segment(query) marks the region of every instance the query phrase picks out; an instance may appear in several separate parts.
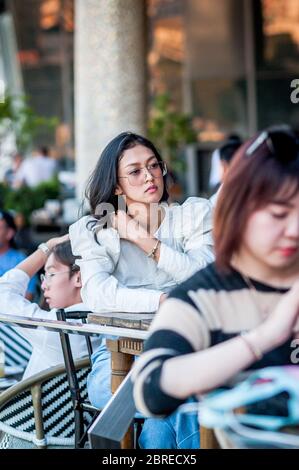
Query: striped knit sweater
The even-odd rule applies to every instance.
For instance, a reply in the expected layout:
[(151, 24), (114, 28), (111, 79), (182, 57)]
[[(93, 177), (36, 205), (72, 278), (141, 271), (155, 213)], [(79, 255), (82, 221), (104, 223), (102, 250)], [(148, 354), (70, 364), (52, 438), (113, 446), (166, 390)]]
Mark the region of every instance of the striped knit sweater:
[[(166, 301), (162, 305), (151, 326), (151, 334), (145, 345), (145, 351), (137, 362), (133, 373), (134, 389), (134, 397), (138, 408), (148, 415), (167, 415), (176, 409), (183, 401), (162, 391), (160, 385), (160, 377), (164, 362), (173, 357), (199, 351), (230, 339), (259, 325), (274, 308), (282, 294), (286, 292), (286, 289), (279, 289), (251, 280), (255, 290), (249, 288), (244, 279), (238, 271), (233, 270), (228, 274), (219, 274), (213, 262), (173, 290)], [(290, 364), (291, 348), (291, 337), (286, 343), (264, 355), (261, 360), (253, 364), (250, 368), (257, 368), (269, 366)], [(179, 376), (178, 383), (185, 377)]]

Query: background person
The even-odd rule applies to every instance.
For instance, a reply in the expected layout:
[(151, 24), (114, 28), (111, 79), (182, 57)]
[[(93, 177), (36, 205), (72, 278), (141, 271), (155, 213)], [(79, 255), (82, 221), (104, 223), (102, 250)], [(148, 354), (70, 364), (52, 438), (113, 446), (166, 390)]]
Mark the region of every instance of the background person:
[[(3, 276), (4, 273), (13, 268), (20, 262), (26, 258), (22, 251), (16, 249), (15, 236), (17, 231), (17, 227), (14, 220), (13, 216), (9, 212), (5, 211), (0, 211), (0, 276)], [(30, 280), (27, 288), (26, 297), (28, 300), (32, 300), (36, 291), (36, 287), (37, 279), (34, 275)]]
[(6, 172), (4, 176), (4, 181), (9, 187), (13, 188), (15, 187), (15, 183), (16, 175), (20, 167), (23, 162), (23, 154), (19, 152), (18, 152), (13, 156), (12, 161), (12, 166)]
[(219, 181), (214, 187), (215, 193), (210, 197), (210, 201), (213, 206), (215, 206), (219, 193), (222, 184), (226, 176), (230, 166), (233, 158), (236, 152), (242, 144), (241, 139), (236, 135), (231, 135), (222, 145), (213, 152), (213, 158), (217, 160), (219, 167), (218, 171), (219, 177)]
[(16, 173), (15, 178), (15, 187), (19, 187), (25, 185), (30, 187), (34, 187), (43, 182), (51, 179), (55, 176), (56, 170), (56, 163), (54, 159), (50, 157), (48, 147), (42, 146), (35, 152), (33, 152), (32, 156), (25, 159), (24, 160)]

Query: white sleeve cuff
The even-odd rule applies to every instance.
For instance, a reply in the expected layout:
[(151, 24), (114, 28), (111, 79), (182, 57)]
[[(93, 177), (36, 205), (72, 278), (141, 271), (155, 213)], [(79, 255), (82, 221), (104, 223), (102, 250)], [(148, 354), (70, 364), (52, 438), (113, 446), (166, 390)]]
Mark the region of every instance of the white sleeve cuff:
[(160, 298), (163, 293), (158, 291), (146, 289), (138, 289), (118, 288), (116, 298), (116, 305), (121, 306), (121, 310), (125, 312), (134, 312), (138, 313), (155, 312), (158, 310), (160, 302)]
[(25, 296), (29, 284), (30, 278), (28, 274), (22, 270), (17, 268), (13, 268), (5, 273), (0, 279), (0, 286), (10, 287), (11, 291), (20, 295)]

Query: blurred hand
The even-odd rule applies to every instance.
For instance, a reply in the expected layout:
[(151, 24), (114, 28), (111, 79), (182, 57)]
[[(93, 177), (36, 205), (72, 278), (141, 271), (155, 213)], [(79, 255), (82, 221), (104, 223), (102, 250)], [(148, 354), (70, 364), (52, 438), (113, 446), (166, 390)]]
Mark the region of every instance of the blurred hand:
[(295, 283), (288, 293), (284, 294), (274, 310), (264, 322), (260, 326), (255, 329), (262, 341), (261, 346), (267, 350), (271, 350), (285, 342), (298, 328), (299, 312), (299, 281), (296, 281)]
[(130, 216), (125, 211), (119, 210), (117, 213), (112, 215), (112, 226), (118, 231), (120, 238), (126, 239), (133, 242), (140, 236), (144, 230), (137, 221)]
[(50, 250), (51, 249), (55, 247), (56, 245), (64, 242), (70, 240), (69, 235), (70, 234), (67, 234), (60, 237), (56, 237), (49, 239), (46, 243)]

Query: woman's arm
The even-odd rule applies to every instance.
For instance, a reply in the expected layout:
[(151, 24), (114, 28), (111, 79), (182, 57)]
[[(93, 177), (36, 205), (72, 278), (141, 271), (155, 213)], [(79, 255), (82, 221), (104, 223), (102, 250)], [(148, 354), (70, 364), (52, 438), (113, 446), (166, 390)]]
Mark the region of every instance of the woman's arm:
[[(161, 387), (165, 394), (175, 389), (175, 395), (179, 398), (184, 398), (194, 393), (202, 393), (222, 385), (235, 375), (246, 368), (259, 359), (259, 354), (263, 355), (281, 344), (291, 337), (295, 325), (299, 317), (299, 282), (297, 282), (288, 294), (284, 295), (274, 311), (266, 321), (243, 336), (239, 336), (233, 339), (196, 353), (171, 359), (165, 363), (161, 376)], [(174, 388), (175, 378), (181, 372), (190, 372), (180, 384)]]
[(190, 395), (203, 393), (222, 385), (241, 371), (245, 369), (258, 360), (259, 353), (264, 354), (277, 347), (292, 337), (293, 331), (299, 316), (299, 282), (297, 282), (289, 292), (282, 297), (273, 313), (261, 324), (247, 333), (244, 337), (239, 336), (209, 348), (209, 328), (197, 310), (186, 303), (173, 298), (168, 299), (162, 306), (153, 323), (153, 332), (147, 343), (146, 351), (137, 362), (134, 377), (135, 383), (134, 396), (138, 407), (141, 412), (147, 414), (160, 414), (172, 411)]
[(133, 242), (147, 254), (155, 251), (153, 257), (157, 263), (159, 268), (165, 271), (179, 283), (190, 277), (197, 271), (203, 268), (214, 260), (212, 233), (212, 207), (208, 200), (196, 198), (194, 198), (196, 202), (188, 202), (173, 212), (173, 217), (179, 219), (173, 221), (173, 225), (168, 227), (169, 233), (169, 238), (177, 238), (183, 241), (183, 253), (177, 250), (164, 243), (159, 242), (155, 237), (151, 235), (133, 219), (129, 215), (122, 211), (118, 211), (114, 223), (121, 237)]
[(208, 200), (200, 198), (190, 198), (184, 204), (173, 209), (173, 220), (170, 226), (170, 236), (182, 246), (184, 252), (180, 252), (163, 242), (160, 247), (160, 257), (158, 263), (158, 267), (174, 277), (177, 283), (181, 283), (199, 270), (205, 267), (210, 263), (214, 261), (214, 257), (212, 233), (212, 207)]
[(87, 229), (87, 225), (91, 218), (84, 217), (70, 227), (69, 233), (73, 254), (82, 257), (76, 261), (80, 268), (83, 288), (82, 286), (81, 294), (84, 304), (92, 311), (97, 313), (104, 312), (153, 312), (157, 310), (161, 301), (163, 301), (163, 292), (156, 290), (144, 289), (134, 289), (128, 288), (120, 283), (113, 274), (119, 258), (119, 236), (114, 229), (102, 230), (98, 233), (99, 243), (96, 242), (93, 231)]
[(100, 271), (101, 265), (96, 266), (95, 260), (94, 265), (97, 270), (95, 274), (90, 275), (90, 267), (83, 261), (77, 261), (80, 266), (82, 282), (83, 286), (81, 292), (82, 299), (84, 303), (91, 311), (99, 313), (104, 312), (129, 312), (134, 313), (156, 312), (165, 295), (161, 291), (142, 288), (133, 289), (122, 286), (114, 276), (106, 272)]
[[(171, 394), (180, 399), (185, 399), (191, 395), (204, 393), (225, 384), (231, 378), (258, 360), (253, 350), (260, 351), (264, 354), (270, 349), (269, 343), (258, 328), (246, 334), (244, 338), (240, 336), (224, 342), (205, 350), (173, 358), (166, 361), (163, 367), (161, 375), (161, 388), (164, 393)], [(185, 378), (178, 383), (177, 378), (182, 372)]]

